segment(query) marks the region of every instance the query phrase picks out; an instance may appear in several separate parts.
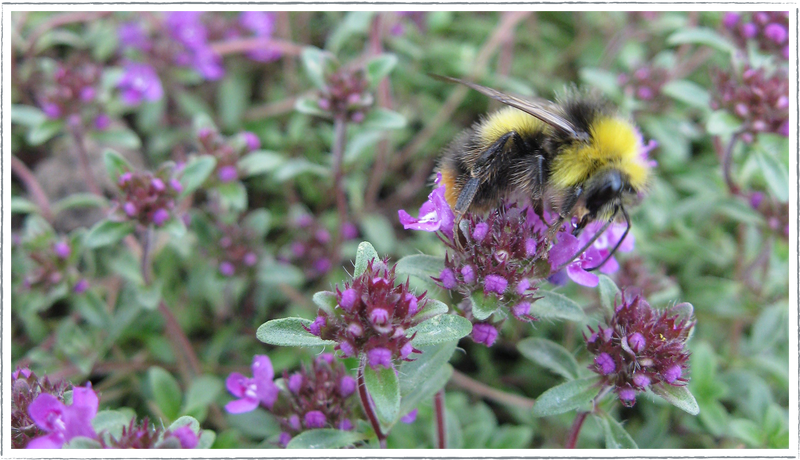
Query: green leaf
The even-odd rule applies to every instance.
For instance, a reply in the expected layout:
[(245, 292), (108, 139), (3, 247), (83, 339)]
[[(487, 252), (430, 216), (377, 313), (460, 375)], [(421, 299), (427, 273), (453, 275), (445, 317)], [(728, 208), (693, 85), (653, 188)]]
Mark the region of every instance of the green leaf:
[(192, 383), (187, 391), (184, 404), (181, 413), (194, 417), (199, 421), (203, 421), (206, 418), (208, 406), (216, 401), (223, 388), (223, 384), (219, 377), (210, 375), (203, 375), (193, 379)]
[(15, 196), (11, 196), (11, 214), (38, 214), (40, 211), (37, 205), (31, 201), (27, 199), (21, 197)]
[(573, 355), (561, 345), (547, 339), (531, 337), (523, 340), (518, 343), (517, 347), (523, 356), (552, 371), (570, 380), (579, 378), (579, 366)]
[(478, 290), (473, 292), (470, 297), (470, 299), (472, 306), (472, 312), (474, 317), (478, 320), (482, 320), (486, 319), (494, 313), (499, 307), (499, 299), (493, 295), (485, 295), (482, 291)]
[(105, 431), (111, 436), (117, 438), (121, 436), (123, 427), (127, 427), (134, 416), (127, 412), (116, 410), (102, 410), (97, 413), (91, 421), (92, 426), (97, 434)]
[(347, 447), (365, 439), (365, 435), (361, 433), (353, 431), (347, 431), (332, 429), (316, 429), (303, 432), (291, 439), (286, 448), (289, 449), (337, 449)]
[(64, 198), (52, 204), (53, 213), (58, 214), (66, 210), (74, 208), (85, 208), (94, 207), (101, 208), (108, 205), (108, 201), (105, 197), (90, 193), (75, 193)]
[(303, 114), (315, 116), (319, 116), (325, 118), (331, 118), (333, 114), (320, 108), (319, 104), (317, 99), (309, 97), (301, 97), (296, 100), (294, 108), (298, 112)]
[(418, 347), (422, 345), (435, 344), (457, 340), (469, 334), (472, 330), (472, 323), (468, 320), (460, 316), (447, 314), (443, 314), (427, 320), (409, 329), (407, 335), (416, 332), (416, 335), (412, 342), (413, 346)]
[(554, 319), (562, 319), (572, 321), (582, 321), (586, 318), (582, 309), (577, 303), (563, 295), (550, 291), (539, 290), (536, 295), (543, 297), (533, 303), (531, 314), (539, 318)]
[(607, 313), (614, 313), (614, 304), (615, 300), (621, 293), (619, 289), (613, 280), (607, 276), (602, 274), (598, 274), (599, 282), (599, 292), (601, 304)]
[(268, 209), (257, 209), (248, 213), (244, 219), (242, 225), (246, 228), (252, 230), (258, 238), (263, 238), (269, 232), (272, 217)]
[(28, 131), (27, 136), (27, 142), (32, 146), (37, 146), (43, 144), (62, 131), (64, 124), (62, 120), (50, 120), (48, 119)]
[(302, 271), (295, 266), (283, 263), (269, 262), (259, 266), (258, 277), (259, 282), (269, 286), (274, 286), (280, 284), (286, 284), (292, 286), (299, 286), (305, 281), (305, 277)]
[(667, 38), (667, 43), (673, 46), (687, 43), (705, 45), (709, 46), (728, 53), (735, 53), (736, 47), (728, 40), (712, 29), (700, 27), (692, 29), (682, 29), (674, 33)]
[(216, 165), (216, 158), (210, 155), (194, 156), (189, 160), (183, 170), (180, 180), (183, 189), (181, 196), (188, 196), (201, 186), (215, 169)]
[(406, 127), (406, 119), (402, 114), (383, 108), (374, 108), (368, 112), (362, 124), (364, 129), (390, 130), (395, 129), (400, 129)]
[(442, 302), (432, 298), (427, 298), (425, 301), (425, 306), (414, 315), (414, 320), (421, 323), (429, 319), (446, 313), (449, 311), (449, 307)]
[(393, 70), (398, 61), (397, 55), (385, 53), (375, 57), (366, 63), (366, 68), (367, 78), (373, 87), (376, 85)]
[(593, 86), (600, 89), (606, 94), (610, 96), (617, 96), (620, 92), (619, 85), (617, 82), (617, 75), (607, 70), (596, 68), (584, 68), (579, 71), (580, 80), (590, 86)]
[(243, 177), (248, 177), (272, 172), (285, 163), (285, 159), (280, 153), (269, 151), (260, 150), (251, 152), (238, 160), (237, 167), (242, 173)]
[(151, 367), (148, 372), (148, 379), (151, 391), (156, 405), (162, 414), (169, 420), (175, 420), (178, 416), (182, 399), (182, 393), (178, 384), (174, 377), (167, 371), (159, 367)]
[(335, 345), (336, 342), (329, 340), (324, 340), (308, 332), (303, 326), (308, 327), (313, 321), (305, 319), (292, 317), (290, 318), (283, 318), (269, 321), (261, 325), (257, 330), (256, 337), (262, 342), (273, 345), (284, 346), (294, 346), (307, 347), (331, 345)]
[(168, 429), (172, 431), (185, 426), (189, 426), (196, 434), (200, 431), (200, 423), (193, 417), (184, 415), (177, 419), (169, 425)]
[(64, 444), (63, 449), (102, 449), (102, 446), (99, 441), (91, 438), (80, 436), (78, 436), (71, 439), (68, 443)]
[(166, 232), (170, 234), (173, 238), (178, 239), (182, 238), (186, 234), (187, 230), (186, 226), (182, 219), (176, 216), (173, 216), (160, 227), (161, 230)]
[(767, 184), (773, 195), (782, 203), (788, 202), (789, 196), (789, 188), (788, 181), (789, 177), (788, 170), (785, 165), (776, 160), (775, 155), (783, 152), (766, 152), (762, 147), (755, 150), (757, 162)]
[(236, 211), (242, 211), (246, 209), (248, 201), (247, 191), (244, 185), (238, 181), (234, 181), (232, 182), (219, 184), (216, 189), (225, 208)]
[(431, 277), (438, 277), (444, 268), (444, 258), (421, 254), (416, 254), (403, 257), (397, 263), (395, 268), (396, 273), (410, 276), (414, 276), (424, 281), (431, 281)]
[(113, 150), (108, 149), (104, 151), (103, 160), (108, 177), (112, 182), (117, 183), (119, 176), (126, 172), (132, 171), (134, 169), (127, 160), (123, 158), (120, 154)]
[(530, 443), (533, 438), (533, 428), (530, 426), (515, 426), (503, 425), (494, 431), (488, 441), (486, 449), (522, 449), (530, 447)]
[(453, 369), (448, 363), (457, 345), (457, 341), (450, 341), (437, 344), (416, 347), (423, 353), (416, 355), (416, 360), (401, 363), (398, 369), (398, 374), (403, 377), (400, 381), (401, 402), (400, 414), (406, 414), (420, 405), (431, 400), (434, 394), (444, 387), (451, 377)]
[(312, 301), (317, 305), (319, 309), (325, 312), (330, 315), (334, 315), (334, 310), (337, 305), (337, 297), (335, 293), (330, 291), (320, 291), (313, 294)]
[(217, 105), (219, 114), (219, 118), (223, 127), (232, 130), (240, 126), (241, 118), (250, 101), (251, 83), (247, 73), (243, 71), (235, 69), (230, 70), (219, 85), (217, 93)]
[(367, 160), (365, 159), (362, 154), (363, 153), (373, 146), (386, 135), (380, 131), (363, 131), (354, 135), (347, 143), (343, 157), (344, 164), (351, 164), (360, 160), (363, 161)]
[(134, 223), (129, 221), (121, 222), (117, 222), (109, 220), (102, 220), (95, 225), (84, 237), (84, 245), (88, 248), (97, 248), (110, 245), (116, 243), (134, 231)]
[(384, 214), (375, 213), (362, 215), (359, 221), (359, 225), (363, 233), (365, 239), (369, 241), (382, 253), (393, 253), (396, 242), (394, 231), (392, 225)]
[(328, 176), (330, 170), (326, 167), (309, 161), (303, 158), (294, 158), (296, 159), (285, 160), (280, 166), (274, 170), (273, 175), (274, 179), (279, 182), (283, 182), (296, 177), (302, 174), (313, 174), (320, 177)]
[(597, 377), (591, 377), (575, 380), (573, 380), (551, 388), (537, 398), (533, 408), (532, 416), (539, 417), (555, 415), (590, 406), (594, 397), (598, 394)]
[(104, 131), (95, 131), (91, 133), (91, 138), (100, 144), (111, 145), (125, 149), (134, 150), (140, 149), (142, 145), (139, 136), (132, 130), (125, 128), (112, 128)]
[(325, 76), (325, 71), (328, 66), (328, 62), (331, 58), (330, 54), (318, 48), (309, 46), (304, 48), (301, 54), (302, 63), (306, 74), (312, 82), (319, 90), (324, 90), (326, 87)]
[(29, 128), (32, 128), (40, 125), (46, 121), (47, 117), (42, 110), (35, 106), (19, 105), (11, 105), (11, 123), (23, 125)]
[(710, 96), (707, 90), (701, 86), (689, 80), (672, 80), (667, 83), (661, 88), (661, 92), (666, 95), (684, 103), (690, 106), (704, 110), (708, 110), (710, 100)]
[(623, 426), (607, 413), (604, 413), (600, 416), (595, 415), (595, 418), (603, 429), (605, 440), (605, 447), (608, 449), (639, 449), (635, 442), (623, 427)]
[(199, 437), (198, 443), (194, 449), (210, 449), (214, 443), (216, 438), (216, 433), (211, 430), (203, 430)]
[(710, 114), (706, 122), (706, 131), (713, 136), (726, 137), (730, 136), (739, 130), (742, 123), (740, 119), (729, 113), (723, 110), (717, 110)]
[(367, 390), (371, 397), (375, 407), (375, 412), (382, 425), (391, 426), (399, 416), (400, 402), (400, 389), (398, 377), (393, 367), (388, 368), (382, 367), (375, 369), (368, 365), (364, 365), (364, 379)]
[(738, 418), (730, 421), (728, 428), (730, 434), (743, 441), (750, 447), (761, 447), (764, 442), (764, 434), (762, 428), (757, 424), (751, 420)]
[(370, 11), (353, 11), (347, 13), (330, 35), (326, 44), (326, 48), (337, 54), (343, 45), (349, 40), (356, 36), (365, 36), (369, 28), (375, 13)]
[(684, 302), (677, 304), (668, 309), (669, 315), (676, 315), (682, 319), (688, 321), (692, 319), (693, 315), (693, 305), (687, 302)]
[(666, 384), (651, 386), (653, 393), (662, 398), (671, 404), (683, 410), (692, 415), (698, 415), (700, 411), (697, 401), (686, 386), (674, 386)]
[(181, 112), (188, 117), (194, 117), (199, 114), (203, 114), (210, 117), (213, 112), (207, 102), (197, 94), (187, 91), (180, 91), (175, 94), (175, 99)]
[(357, 249), (356, 258), (354, 265), (353, 279), (360, 276), (366, 271), (369, 262), (375, 259), (380, 260), (377, 251), (369, 242), (365, 241), (360, 243)]

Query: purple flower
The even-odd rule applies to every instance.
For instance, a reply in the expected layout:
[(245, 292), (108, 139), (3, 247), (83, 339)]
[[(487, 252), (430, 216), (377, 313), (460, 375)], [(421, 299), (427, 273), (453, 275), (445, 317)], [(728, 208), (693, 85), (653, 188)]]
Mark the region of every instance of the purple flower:
[(251, 267), (255, 265), (258, 261), (258, 256), (253, 252), (247, 252), (243, 258), (243, 261), (246, 266)]
[(252, 32), (257, 36), (270, 36), (273, 32), (276, 18), (276, 14), (272, 12), (256, 11), (243, 11), (238, 18), (241, 25)]
[(251, 132), (241, 132), (241, 135), (244, 140), (247, 147), (249, 151), (253, 151), (258, 149), (261, 145), (260, 140), (257, 135)]
[(136, 205), (132, 202), (126, 202), (123, 206), (124, 211), (129, 217), (133, 217), (138, 213), (138, 209)]
[(81, 280), (77, 281), (73, 287), (73, 292), (76, 294), (80, 294), (84, 292), (89, 288), (89, 284), (88, 280), (84, 279), (79, 279)]
[(488, 275), (485, 277), (484, 286), (485, 292), (493, 292), (499, 295), (501, 295), (505, 292), (508, 282), (506, 279), (501, 276), (497, 275)]
[[(570, 279), (583, 286), (594, 287), (599, 283), (599, 278), (595, 275), (585, 270), (584, 268), (590, 268), (601, 260), (594, 247), (590, 247), (584, 252), (566, 266), (566, 272)], [(561, 266), (575, 256), (576, 253), (582, 246), (577, 238), (568, 233), (560, 233), (558, 243), (552, 247), (549, 253), (549, 259), (551, 266), (554, 270)]]
[(353, 223), (349, 222), (345, 222), (341, 227), (341, 231), (342, 237), (346, 240), (350, 240), (356, 238), (358, 235), (358, 228)]
[(602, 353), (594, 358), (594, 362), (598, 369), (603, 375), (607, 375), (612, 373), (616, 370), (616, 365), (612, 357), (607, 353)]
[(786, 41), (788, 37), (788, 33), (786, 29), (783, 25), (775, 23), (771, 23), (765, 27), (764, 32), (764, 36), (770, 40), (778, 44), (782, 44)]
[(302, 387), (303, 382), (303, 378), (302, 374), (298, 373), (294, 373), (289, 377), (288, 381), (287, 386), (292, 393), (297, 394), (299, 393)]
[(489, 229), (489, 225), (485, 222), (479, 222), (475, 227), (472, 233), (472, 238), (477, 242), (481, 242), (485, 238), (488, 233)]
[(61, 109), (58, 104), (53, 103), (50, 102), (42, 104), (42, 109), (46, 116), (53, 119), (60, 117), (61, 113)]
[(172, 38), (178, 41), (188, 48), (193, 49), (207, 46), (207, 30), (199, 18), (204, 12), (194, 11), (179, 11), (167, 13), (165, 23)]
[(156, 226), (160, 226), (164, 224), (168, 220), (170, 216), (169, 212), (163, 208), (159, 208), (153, 213), (152, 217), (152, 221)]
[(102, 131), (106, 129), (110, 126), (111, 122), (110, 117), (106, 114), (102, 113), (96, 116), (94, 121), (94, 125), (97, 130)]
[(90, 86), (85, 86), (85, 87), (81, 89), (80, 94), (79, 96), (81, 101), (85, 102), (89, 102), (93, 100), (96, 94), (96, 91), (94, 87)]
[(418, 412), (418, 409), (415, 409), (410, 412), (401, 418), (400, 421), (407, 424), (413, 423), (416, 420)]
[(448, 268), (446, 268), (441, 271), (439, 278), (444, 288), (451, 290), (457, 286), (457, 282), (454, 274), (452, 270)]
[(633, 382), (635, 386), (642, 389), (646, 389), (651, 383), (651, 379), (647, 376), (644, 374), (635, 374), (633, 378)]
[(229, 277), (233, 276), (235, 273), (235, 267), (231, 262), (227, 261), (224, 261), (219, 264), (219, 269), (220, 273), (224, 276)]
[(229, 166), (224, 166), (220, 168), (217, 175), (220, 181), (224, 183), (231, 182), (237, 179), (238, 175), (237, 167), (232, 165), (227, 165)]
[(192, 64), (196, 71), (207, 80), (217, 80), (223, 77), (225, 73), (221, 57), (210, 48), (208, 47), (195, 49), (195, 52)]
[(638, 332), (634, 332), (631, 336), (627, 338), (628, 343), (630, 347), (634, 352), (639, 353), (645, 348), (646, 344), (646, 339), (642, 334)]
[(57, 257), (61, 259), (68, 259), (71, 254), (71, 249), (68, 243), (60, 241), (53, 245), (53, 250)]
[(174, 178), (170, 180), (170, 187), (175, 191), (180, 194), (183, 190), (183, 187), (181, 183), (178, 179)]
[(327, 325), (327, 321), (326, 317), (322, 316), (318, 316), (309, 326), (309, 331), (314, 335), (320, 336), (321, 329)]
[(312, 411), (308, 412), (304, 415), (304, 421), (307, 428), (323, 428), (326, 424), (326, 419), (325, 414), (317, 410)]
[(481, 343), (486, 345), (487, 347), (491, 347), (495, 342), (498, 335), (498, 332), (496, 328), (490, 324), (483, 323), (473, 324), (472, 336), (473, 340), (477, 343)]
[(270, 359), (264, 355), (255, 355), (251, 366), (254, 378), (248, 378), (237, 372), (230, 374), (226, 381), (226, 387), (231, 394), (239, 398), (226, 404), (225, 409), (230, 413), (240, 413), (252, 411), (261, 404), (271, 409), (278, 396), (279, 389), (273, 382), (274, 373)]
[(727, 12), (723, 18), (723, 24), (726, 28), (730, 30), (734, 28), (738, 23), (740, 19), (740, 14), (732, 12)]
[(356, 290), (351, 288), (348, 288), (342, 292), (341, 299), (339, 303), (340, 307), (347, 311), (351, 311), (356, 304), (358, 300), (358, 294)]
[(185, 425), (176, 429), (171, 432), (171, 435), (178, 439), (182, 449), (194, 449), (197, 445), (199, 441), (199, 437), (189, 425)]
[(165, 189), (165, 185), (161, 179), (157, 178), (153, 178), (151, 181), (151, 187), (155, 190), (159, 192), (163, 191)]
[(521, 302), (512, 308), (512, 312), (515, 317), (519, 318), (523, 318), (529, 315), (532, 305), (528, 302)]
[(346, 375), (341, 378), (339, 385), (339, 392), (342, 397), (346, 398), (355, 392), (356, 388), (356, 380), (350, 376)]
[(120, 25), (117, 31), (118, 40), (122, 48), (131, 48), (144, 51), (150, 49), (151, 45), (144, 31), (139, 23), (133, 22), (128, 22)]
[[(453, 226), (455, 217), (445, 197), (445, 186), (441, 185), (433, 190), (429, 195), (427, 200), (421, 207), (419, 213), (419, 218), (415, 219), (402, 209), (398, 211), (399, 219), (404, 228), (432, 232), (440, 230), (449, 237), (453, 237)], [(437, 173), (436, 181), (437, 186), (441, 181), (441, 173)]]
[(677, 379), (681, 377), (682, 373), (682, 369), (681, 366), (676, 364), (670, 367), (662, 373), (662, 375), (667, 383), (674, 383)]
[(375, 369), (381, 366), (388, 368), (392, 368), (392, 353), (389, 349), (385, 348), (374, 348), (368, 351), (367, 350), (367, 355), (368, 363), (371, 368)]
[(121, 96), (124, 103), (130, 105), (138, 105), (143, 100), (152, 102), (160, 100), (163, 96), (163, 89), (159, 78), (154, 69), (150, 66), (146, 64), (133, 62), (129, 62), (125, 65), (123, 77), (118, 81), (117, 86), (121, 91)]
[(279, 437), (279, 443), (282, 447), (286, 447), (290, 441), (291, 441), (292, 437), (289, 433), (284, 431), (283, 433), (282, 431)]
[(96, 416), (99, 401), (97, 396), (88, 383), (86, 387), (73, 387), (73, 405), (67, 406), (54, 396), (47, 393), (41, 393), (30, 405), (28, 410), (31, 418), (39, 428), (50, 434), (31, 440), (27, 447), (32, 449), (55, 448), (61, 448), (63, 444), (78, 436), (93, 438), (97, 436), (90, 421)]
[(465, 283), (470, 284), (476, 280), (476, 276), (475, 271), (471, 265), (465, 265), (461, 270), (461, 274), (463, 279)]

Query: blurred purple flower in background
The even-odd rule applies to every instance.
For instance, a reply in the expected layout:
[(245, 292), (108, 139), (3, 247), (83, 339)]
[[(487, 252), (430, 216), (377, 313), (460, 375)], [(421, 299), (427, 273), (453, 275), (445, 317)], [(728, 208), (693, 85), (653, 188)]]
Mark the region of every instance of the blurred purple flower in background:
[(136, 62), (127, 62), (124, 68), (124, 74), (118, 82), (116, 86), (120, 89), (123, 102), (129, 105), (137, 105), (144, 100), (151, 102), (160, 100), (163, 96), (163, 90), (160, 79), (155, 71), (150, 65)]
[[(240, 14), (239, 19), (241, 26), (253, 33), (257, 37), (266, 39), (271, 38), (274, 31), (274, 27), (277, 15), (273, 12), (255, 11), (245, 11)], [(248, 52), (247, 55), (250, 59), (261, 62), (269, 62), (277, 60), (282, 56), (282, 52), (278, 49), (265, 46), (259, 49)]]

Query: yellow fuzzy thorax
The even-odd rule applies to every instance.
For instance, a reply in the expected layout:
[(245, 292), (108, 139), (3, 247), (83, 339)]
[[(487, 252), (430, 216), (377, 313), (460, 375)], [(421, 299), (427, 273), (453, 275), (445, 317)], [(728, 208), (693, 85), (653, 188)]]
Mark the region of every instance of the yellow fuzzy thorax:
[(531, 135), (550, 127), (538, 119), (513, 107), (506, 107), (493, 113), (481, 123), (478, 129), (478, 137), (487, 147), (495, 142), (502, 136), (513, 130), (522, 136)]
[(564, 148), (553, 160), (551, 168), (551, 184), (562, 189), (572, 187), (583, 182), (600, 170), (610, 167), (615, 168), (625, 175), (630, 186), (637, 191), (645, 188), (648, 180), (649, 168), (640, 154), (643, 148), (641, 138), (632, 124), (622, 119), (610, 117), (602, 117), (593, 122), (590, 128), (591, 143), (580, 143)]

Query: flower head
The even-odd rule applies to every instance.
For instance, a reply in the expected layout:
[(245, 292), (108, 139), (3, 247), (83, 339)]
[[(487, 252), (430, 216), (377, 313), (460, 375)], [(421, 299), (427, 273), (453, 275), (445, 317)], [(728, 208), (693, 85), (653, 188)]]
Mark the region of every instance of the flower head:
[(226, 381), (226, 387), (231, 394), (239, 398), (226, 404), (225, 409), (230, 413), (239, 413), (252, 411), (262, 404), (268, 408), (272, 407), (278, 396), (279, 389), (273, 381), (274, 374), (271, 362), (266, 355), (255, 355), (251, 366), (254, 377), (250, 378), (236, 372), (230, 374)]
[(410, 344), (412, 337), (406, 336), (406, 331), (420, 322), (416, 315), (425, 306), (425, 294), (416, 295), (409, 291), (408, 282), (396, 286), (394, 268), (388, 269), (385, 262), (376, 259), (369, 262), (364, 273), (345, 284), (344, 289), (337, 287), (335, 291), (337, 306), (331, 311), (319, 310), (317, 318), (308, 329), (313, 334), (327, 340), (337, 341), (336, 349), (346, 356), (364, 353), (371, 367), (384, 367), (391, 368), (396, 360), (411, 361), (410, 354), (417, 351)]
[(752, 142), (755, 135), (762, 132), (773, 133), (788, 136), (788, 105), (789, 85), (788, 76), (785, 69), (777, 69), (770, 74), (763, 68), (755, 69), (746, 64), (740, 72), (719, 69), (711, 75), (715, 89), (710, 106), (715, 110), (723, 109), (735, 115), (742, 120), (742, 138), (747, 142)]
[(78, 436), (93, 438), (97, 436), (92, 426), (91, 422), (97, 412), (99, 400), (89, 384), (87, 387), (73, 387), (73, 401), (71, 405), (67, 406), (55, 396), (45, 393), (40, 394), (30, 405), (28, 409), (31, 418), (37, 426), (49, 434), (33, 439), (28, 443), (27, 448), (60, 448), (65, 443)]
[(161, 82), (156, 72), (150, 65), (131, 61), (126, 64), (124, 68), (124, 72), (117, 85), (121, 92), (121, 96), (124, 103), (130, 105), (137, 105), (144, 100), (152, 102), (160, 100), (163, 96), (163, 90)]
[(627, 298), (623, 295), (622, 299), (615, 304), (615, 311), (605, 327), (598, 325), (597, 331), (589, 327), (590, 335), (584, 334), (588, 350), (595, 356), (591, 369), (602, 376), (603, 383), (613, 387), (624, 406), (632, 406), (635, 402), (636, 391), (644, 391), (648, 386), (668, 384), (676, 386), (685, 384), (688, 367), (689, 352), (684, 348), (694, 321), (679, 312), (677, 306), (661, 312), (655, 311), (640, 295)]
[[(276, 19), (276, 13), (272, 12), (256, 11), (245, 11), (240, 14), (239, 21), (242, 27), (253, 33), (254, 36), (264, 38), (271, 38), (273, 32)], [(250, 59), (261, 62), (270, 62), (279, 59), (282, 55), (281, 49), (266, 46), (255, 50), (249, 51), (247, 55)]]
[(127, 218), (138, 221), (142, 225), (150, 225), (161, 226), (172, 217), (176, 199), (180, 193), (174, 186), (167, 187), (166, 183), (172, 183), (174, 170), (166, 165), (154, 173), (147, 171), (129, 171), (120, 175), (117, 182), (122, 194), (117, 200), (122, 210)]

